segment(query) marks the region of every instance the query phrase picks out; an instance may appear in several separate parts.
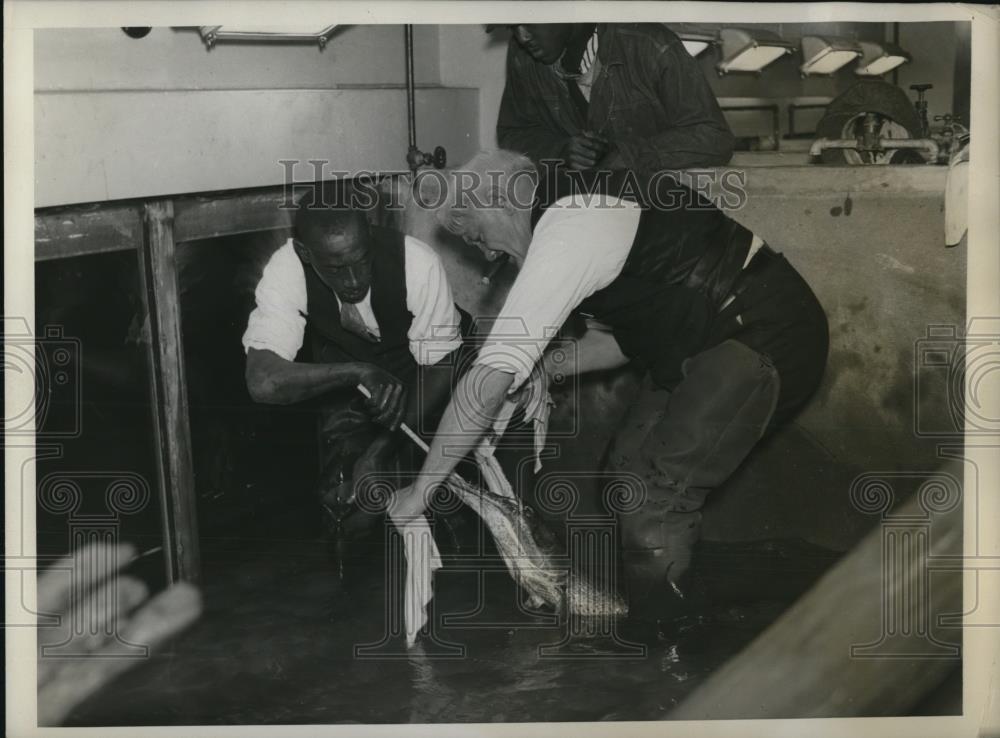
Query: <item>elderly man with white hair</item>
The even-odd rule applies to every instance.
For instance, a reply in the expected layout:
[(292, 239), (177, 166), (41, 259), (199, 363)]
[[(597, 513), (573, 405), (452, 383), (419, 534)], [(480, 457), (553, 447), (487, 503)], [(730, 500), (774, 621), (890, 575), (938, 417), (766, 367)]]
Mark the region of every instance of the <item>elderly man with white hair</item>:
[(460, 381), (445, 412), (416, 484), (398, 492), (391, 512), (396, 522), (424, 512), (429, 496), (489, 428), (506, 395), (517, 390), (540, 360), (551, 370), (547, 346), (574, 312), (587, 328), (575, 342), (574, 370), (581, 373), (633, 365), (645, 370), (642, 386), (609, 450), (611, 469), (638, 474), (645, 484), (645, 499), (638, 511), (618, 514), (629, 613), (643, 620), (662, 620), (672, 592), (683, 591), (692, 548), (700, 531), (700, 510), (709, 491), (726, 481), (764, 435), (792, 417), (816, 389), (827, 361), (828, 329), (825, 314), (806, 282), (778, 252), (675, 178), (662, 178), (655, 198), (618, 197), (606, 179), (599, 195), (587, 191), (536, 193), (538, 178), (532, 161), (509, 151), (482, 152), (452, 174), (447, 200), (438, 213), (441, 224), (490, 256), (506, 253), (520, 268), (499, 316), (473, 365)]

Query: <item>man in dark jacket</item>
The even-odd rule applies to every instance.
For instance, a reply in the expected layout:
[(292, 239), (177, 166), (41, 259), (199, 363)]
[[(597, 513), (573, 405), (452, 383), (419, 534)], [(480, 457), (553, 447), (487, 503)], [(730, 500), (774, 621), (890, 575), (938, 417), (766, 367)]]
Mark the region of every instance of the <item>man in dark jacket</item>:
[(660, 170), (726, 165), (732, 156), (734, 138), (698, 63), (690, 56), (677, 36), (661, 24), (521, 24), (513, 26), (507, 57), (506, 83), (497, 124), (499, 147), (525, 154), (536, 164), (557, 158), (573, 169), (627, 169), (643, 177)]

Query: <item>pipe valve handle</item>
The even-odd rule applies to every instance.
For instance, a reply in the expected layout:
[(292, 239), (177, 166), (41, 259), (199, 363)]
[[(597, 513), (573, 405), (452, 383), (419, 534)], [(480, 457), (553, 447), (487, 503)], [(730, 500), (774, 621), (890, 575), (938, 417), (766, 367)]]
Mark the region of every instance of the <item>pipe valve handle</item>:
[(413, 171), (422, 166), (432, 165), (437, 169), (443, 169), (447, 163), (447, 159), (446, 150), (441, 146), (437, 146), (432, 153), (422, 152), (416, 147), (412, 147), (408, 150), (406, 159), (409, 168)]

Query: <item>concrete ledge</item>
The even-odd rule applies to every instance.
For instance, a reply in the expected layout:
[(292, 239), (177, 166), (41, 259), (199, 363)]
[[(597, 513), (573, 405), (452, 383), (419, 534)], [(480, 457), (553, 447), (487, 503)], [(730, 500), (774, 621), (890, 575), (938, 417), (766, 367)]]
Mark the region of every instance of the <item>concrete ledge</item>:
[[(814, 164), (790, 164), (774, 163), (775, 152), (768, 154), (737, 154), (730, 166), (710, 170), (721, 178), (725, 172), (734, 172), (730, 176), (744, 176), (747, 188), (755, 196), (804, 196), (815, 195), (827, 197), (832, 193), (845, 192), (864, 192), (895, 197), (913, 195), (940, 194), (943, 198), (947, 167), (931, 165), (861, 166), (826, 166)], [(801, 154), (787, 154), (790, 162)]]

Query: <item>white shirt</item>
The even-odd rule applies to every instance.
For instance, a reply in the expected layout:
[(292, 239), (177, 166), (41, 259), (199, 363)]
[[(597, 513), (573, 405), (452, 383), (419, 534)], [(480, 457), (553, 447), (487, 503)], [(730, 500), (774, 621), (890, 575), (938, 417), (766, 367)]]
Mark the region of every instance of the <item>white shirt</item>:
[(611, 196), (589, 196), (582, 194), (562, 198), (549, 207), (537, 223), (523, 264), (508, 294), (503, 307), (475, 362), (514, 374), (513, 391), (523, 383), (551, 340), (576, 306), (593, 293), (607, 286), (617, 277), (625, 263), (638, 227), (641, 209), (636, 203)]
[[(516, 390), (530, 374), (548, 344), (571, 313), (583, 300), (611, 283), (624, 267), (637, 231), (642, 210), (636, 203), (610, 196), (571, 195), (561, 199), (547, 209), (536, 225), (526, 257), (497, 319), (475, 362), (515, 375), (511, 390)], [(763, 243), (755, 235), (744, 268)]]
[[(435, 364), (461, 345), (460, 318), (455, 307), (445, 271), (437, 253), (423, 242), (407, 235), (404, 240), (404, 267), (407, 308), (414, 318), (408, 331), (409, 349), (419, 365)], [(243, 340), (245, 350), (252, 348), (269, 350), (291, 362), (303, 344), (307, 312), (307, 294), (304, 266), (298, 257), (291, 238), (270, 257), (255, 291), (256, 307), (250, 314)], [(371, 289), (357, 306), (365, 325), (377, 336), (381, 334), (371, 306)]]
[(588, 42), (583, 55), (580, 66), (581, 73), (577, 81), (578, 86), (585, 99), (589, 102), (590, 100), (593, 82), (600, 68), (600, 63), (597, 57), (598, 41), (598, 36), (596, 27)]
[(597, 53), (599, 42), (596, 26), (584, 49), (579, 66), (579, 73), (567, 73), (562, 66), (563, 57), (566, 53), (565, 49), (559, 60), (550, 66), (558, 77), (575, 80), (577, 85), (585, 99), (589, 102), (593, 83), (601, 65), (597, 57)]

